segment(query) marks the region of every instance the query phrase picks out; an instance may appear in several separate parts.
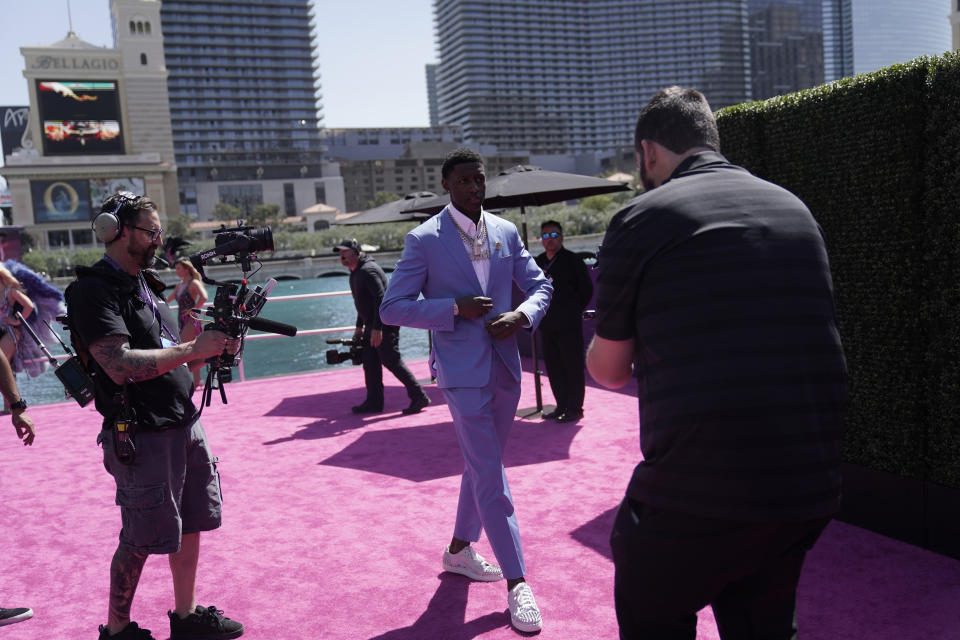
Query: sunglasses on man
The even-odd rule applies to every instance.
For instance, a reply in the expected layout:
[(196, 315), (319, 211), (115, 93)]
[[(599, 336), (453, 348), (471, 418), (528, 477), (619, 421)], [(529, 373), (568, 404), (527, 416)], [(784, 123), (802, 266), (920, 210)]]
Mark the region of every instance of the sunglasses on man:
[(560, 236), (561, 234), (562, 233), (555, 231), (551, 231), (553, 232), (545, 232), (541, 234), (542, 239), (556, 238)]

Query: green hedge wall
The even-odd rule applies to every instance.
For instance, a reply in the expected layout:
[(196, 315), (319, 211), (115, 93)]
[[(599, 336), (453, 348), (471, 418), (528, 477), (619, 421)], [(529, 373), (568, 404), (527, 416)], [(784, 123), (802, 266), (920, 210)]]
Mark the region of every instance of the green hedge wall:
[(805, 201), (825, 232), (834, 279), (838, 321), (848, 360), (851, 379), (850, 405), (845, 433), (844, 456), (847, 461), (874, 469), (960, 488), (960, 400), (958, 396), (960, 341), (956, 330), (960, 314), (958, 178), (960, 173), (960, 57), (948, 55), (942, 58), (925, 58), (794, 94), (722, 110), (717, 114), (723, 151), (731, 161), (794, 192)]

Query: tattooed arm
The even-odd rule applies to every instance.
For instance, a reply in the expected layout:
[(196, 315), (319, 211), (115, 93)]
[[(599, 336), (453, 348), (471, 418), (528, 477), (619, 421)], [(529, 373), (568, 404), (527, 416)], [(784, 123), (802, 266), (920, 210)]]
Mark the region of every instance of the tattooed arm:
[(134, 349), (130, 347), (128, 337), (123, 335), (111, 334), (93, 342), (89, 348), (91, 355), (109, 376), (114, 383), (120, 385), (126, 380), (140, 381), (155, 378), (189, 361), (211, 357), (222, 353), (228, 342), (227, 335), (219, 331), (212, 330), (203, 332), (190, 342), (159, 349)]

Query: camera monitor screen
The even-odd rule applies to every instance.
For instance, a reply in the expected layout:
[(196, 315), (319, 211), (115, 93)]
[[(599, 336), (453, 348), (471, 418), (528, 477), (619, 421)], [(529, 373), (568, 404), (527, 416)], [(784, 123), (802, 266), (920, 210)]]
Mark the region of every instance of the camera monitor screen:
[(117, 83), (112, 81), (69, 81), (37, 80), (38, 103), (43, 132), (43, 147), (45, 155), (108, 154), (122, 154), (124, 150), (121, 128)]

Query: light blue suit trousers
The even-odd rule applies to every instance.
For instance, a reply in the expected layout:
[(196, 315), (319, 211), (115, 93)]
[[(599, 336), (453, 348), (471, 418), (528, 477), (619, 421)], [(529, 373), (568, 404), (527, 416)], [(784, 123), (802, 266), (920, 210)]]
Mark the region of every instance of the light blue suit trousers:
[(482, 529), (486, 531), (488, 539), (505, 577), (509, 579), (523, 577), (525, 570), (519, 529), (502, 459), (502, 455), (513, 423), (520, 396), (520, 387), (497, 354), (492, 353), (491, 376), (488, 386), (476, 388), (446, 388), (442, 389), (453, 419), (456, 433), (464, 457), (465, 467), (461, 482), (454, 532), (455, 538), (476, 543)]

